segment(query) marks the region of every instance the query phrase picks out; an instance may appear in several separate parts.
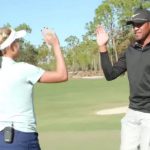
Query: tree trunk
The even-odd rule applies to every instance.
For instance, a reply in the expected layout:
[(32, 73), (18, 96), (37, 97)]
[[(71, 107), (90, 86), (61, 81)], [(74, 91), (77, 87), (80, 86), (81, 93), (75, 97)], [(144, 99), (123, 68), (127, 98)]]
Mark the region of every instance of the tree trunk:
[(116, 45), (115, 38), (112, 39), (114, 54), (115, 52), (115, 61), (118, 61), (118, 54), (116, 49)]

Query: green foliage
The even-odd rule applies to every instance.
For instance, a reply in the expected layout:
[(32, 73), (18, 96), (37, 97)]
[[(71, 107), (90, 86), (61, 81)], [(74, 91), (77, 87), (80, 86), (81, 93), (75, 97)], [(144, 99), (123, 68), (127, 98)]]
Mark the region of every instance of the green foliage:
[[(96, 42), (97, 41), (90, 40), (87, 38), (86, 38), (79, 44), (75, 44), (75, 43), (71, 41), (72, 45), (65, 49), (67, 52), (66, 57), (66, 61), (68, 65), (68, 68), (72, 71), (78, 71), (80, 70), (84, 71), (91, 70), (98, 70), (99, 62), (98, 48)], [(76, 39), (75, 41), (77, 41)]]
[(21, 24), (17, 27), (15, 29), (16, 31), (23, 30), (23, 29), (27, 31), (29, 33), (33, 32), (32, 31), (32, 30), (29, 25), (25, 24), (27, 23), (23, 23)]
[(38, 66), (39, 66), (46, 70), (53, 70), (55, 67), (55, 61), (53, 52), (52, 48), (51, 50), (49, 49), (48, 48), (46, 44), (44, 43), (37, 48), (38, 54), (37, 58), (38, 62)]
[(3, 25), (3, 27), (7, 27), (10, 28), (12, 26), (8, 23), (7, 23)]
[(17, 61), (21, 61), (29, 63), (35, 65), (37, 65), (37, 58), (38, 54), (35, 47), (31, 44), (28, 42), (22, 42), (20, 52), (19, 59), (18, 57)]
[(150, 2), (148, 1), (136, 0), (104, 0), (101, 5), (99, 5), (95, 11), (95, 16), (92, 21), (86, 24), (86, 29), (87, 31), (83, 37), (82, 41), (78, 41), (80, 40), (75, 36), (70, 36), (66, 39), (67, 45), (65, 49), (66, 51), (66, 61), (69, 67), (68, 68), (73, 71), (81, 70), (85, 71), (86, 70), (98, 70), (99, 67), (100, 69), (99, 61), (98, 48), (96, 45), (95, 38), (95, 34), (96, 26), (100, 24), (104, 26), (106, 30), (109, 34), (109, 48), (108, 46), (110, 56), (112, 63), (116, 62), (117, 61), (119, 56), (118, 55), (124, 51), (133, 40), (133, 34), (131, 28), (128, 26), (126, 26), (126, 22), (132, 15), (134, 10), (142, 6), (144, 8), (149, 8), (150, 6)]
[[(34, 45), (33, 46), (30, 42), (23, 40), (25, 39), (21, 39), (20, 42), (20, 55), (18, 59), (17, 60), (17, 61), (21, 61), (36, 65), (37, 65), (37, 54), (38, 54)], [(29, 33), (33, 32), (32, 31), (32, 30), (29, 25), (25, 24), (27, 23), (23, 23), (21, 24), (14, 29), (17, 30), (23, 30), (23, 29), (27, 31)], [(3, 26), (5, 27), (9, 27), (10, 29), (11, 25), (8, 23)]]
[[(126, 22), (132, 15), (134, 10), (140, 7), (146, 8), (150, 7), (150, 0), (103, 0), (102, 4), (98, 6), (95, 10), (95, 15), (93, 19), (88, 23), (86, 23), (85, 27), (87, 31), (83, 36), (81, 41), (77, 36), (71, 35), (64, 40), (68, 46), (61, 48), (63, 52), (67, 66), (70, 71), (87, 71), (92, 70), (97, 71), (101, 69), (98, 51), (98, 47), (96, 43), (95, 36), (95, 32), (97, 25), (101, 24), (101, 25), (105, 26), (106, 31), (109, 33), (109, 41), (108, 48), (110, 56), (112, 63), (116, 62), (119, 56), (128, 46), (133, 40), (133, 34), (130, 26), (126, 26)], [(55, 69), (56, 64), (54, 55), (52, 50), (48, 49), (45, 43), (42, 43), (38, 48), (23, 39), (20, 41), (21, 45), (21, 53), (19, 61), (23, 61), (37, 65), (47, 70), (51, 70)], [(16, 30), (25, 29), (29, 33), (33, 32), (30, 26), (25, 23), (24, 22), (15, 28)], [(8, 27), (12, 26), (8, 23), (3, 26)]]
[(128, 18), (129, 19), (132, 15), (134, 10), (140, 7), (147, 8), (149, 8), (150, 6), (150, 1), (138, 0), (104, 0), (100, 6), (95, 10), (95, 16), (93, 19), (93, 20), (86, 24), (87, 33), (85, 34), (92, 38), (97, 25), (101, 24), (102, 25), (104, 26), (106, 30), (109, 34), (109, 50), (112, 63), (118, 60), (118, 54), (119, 54), (125, 50), (130, 42), (131, 41), (133, 41), (133, 35), (131, 30), (132, 29), (125, 25)]
[(75, 36), (71, 36), (73, 35), (69, 36), (69, 37), (65, 39), (65, 41), (67, 44), (68, 48), (72, 48), (76, 47), (79, 43), (80, 42), (78, 38)]

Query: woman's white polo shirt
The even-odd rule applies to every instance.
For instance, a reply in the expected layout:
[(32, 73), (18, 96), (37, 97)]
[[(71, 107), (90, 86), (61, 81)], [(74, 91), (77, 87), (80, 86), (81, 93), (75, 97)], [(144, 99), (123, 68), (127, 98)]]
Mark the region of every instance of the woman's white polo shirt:
[(36, 122), (34, 109), (33, 100), (33, 88), (34, 84), (38, 81), (45, 71), (42, 69), (38, 67), (22, 62), (16, 62), (10, 58), (8, 57), (1, 57), (0, 79), (0, 130), (3, 130), (5, 126), (9, 126), (13, 121), (14, 128), (17, 130), (24, 132), (36, 132)]

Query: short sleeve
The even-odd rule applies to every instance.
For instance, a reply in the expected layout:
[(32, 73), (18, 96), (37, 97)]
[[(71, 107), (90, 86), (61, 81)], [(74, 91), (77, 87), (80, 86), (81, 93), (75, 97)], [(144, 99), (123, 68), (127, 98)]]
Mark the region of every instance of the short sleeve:
[(29, 82), (33, 84), (35, 84), (40, 78), (44, 73), (46, 71), (36, 66), (30, 64), (24, 63), (25, 71), (27, 82)]

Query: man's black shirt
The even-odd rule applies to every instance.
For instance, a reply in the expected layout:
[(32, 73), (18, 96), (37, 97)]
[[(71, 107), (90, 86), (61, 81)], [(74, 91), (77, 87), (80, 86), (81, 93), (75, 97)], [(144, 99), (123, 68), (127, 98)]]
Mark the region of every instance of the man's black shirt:
[(130, 101), (129, 108), (140, 111), (150, 113), (150, 44), (146, 44), (148, 45), (143, 48), (142, 47), (140, 44), (136, 43), (134, 45), (130, 45), (128, 48), (122, 55), (116, 63), (112, 66), (107, 52), (101, 53), (100, 52), (101, 59), (101, 63), (105, 76), (107, 80), (112, 80), (116, 78), (126, 71), (127, 71), (128, 75), (130, 90), (130, 98), (129, 96)]

